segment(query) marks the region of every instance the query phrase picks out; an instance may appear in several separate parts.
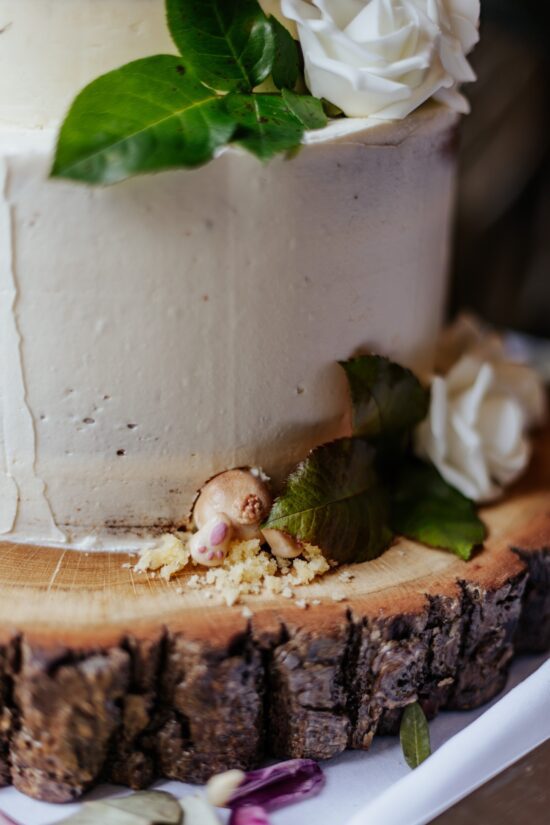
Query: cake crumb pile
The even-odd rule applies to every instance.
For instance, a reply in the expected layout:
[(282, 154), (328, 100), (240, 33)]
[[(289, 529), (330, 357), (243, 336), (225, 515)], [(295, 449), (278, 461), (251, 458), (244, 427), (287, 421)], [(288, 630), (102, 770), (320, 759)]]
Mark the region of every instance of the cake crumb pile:
[[(155, 545), (144, 550), (134, 568), (136, 572), (158, 571), (161, 577), (168, 580), (185, 569), (193, 568), (200, 572), (194, 573), (186, 579), (181, 578), (182, 586), (177, 588), (177, 592), (182, 592), (186, 589), (201, 590), (208, 599), (216, 592), (228, 606), (238, 603), (241, 596), (250, 595), (273, 595), (278, 594), (290, 599), (294, 598), (294, 587), (308, 584), (331, 569), (331, 565), (318, 548), (305, 544), (300, 558), (290, 559), (278, 558), (263, 548), (257, 539), (233, 542), (222, 565), (207, 569), (195, 564), (188, 546), (191, 534), (187, 533), (164, 534)], [(305, 600), (300, 599), (296, 602), (300, 608), (308, 606)]]

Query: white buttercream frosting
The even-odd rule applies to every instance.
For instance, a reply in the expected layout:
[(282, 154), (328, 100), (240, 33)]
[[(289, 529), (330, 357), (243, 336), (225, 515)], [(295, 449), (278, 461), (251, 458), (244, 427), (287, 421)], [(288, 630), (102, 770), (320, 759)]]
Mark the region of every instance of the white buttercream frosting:
[(457, 90), (458, 83), (475, 80), (475, 76), (465, 56), (478, 40), (479, 0), (310, 0), (281, 0), (282, 14), (296, 24), (304, 56), (307, 86), (315, 96), (326, 99), (351, 117), (373, 116), (384, 119), (404, 118), (433, 95), (459, 111), (467, 111), (467, 103)]
[(0, 126), (40, 128), (58, 124), (76, 93), (99, 75), (132, 60), (157, 53), (177, 53), (166, 28), (164, 0), (0, 0)]
[[(34, 477), (17, 478), (19, 496), (30, 500), (30, 487), (39, 479), (57, 524), (71, 541), (87, 548), (128, 542), (124, 536), (179, 524), (204, 480), (231, 466), (260, 466), (278, 482), (314, 445), (348, 433), (348, 404), (344, 377), (336, 361), (368, 347), (415, 366), (428, 368), (443, 309), (454, 162), (449, 146), (456, 119), (447, 109), (434, 107), (419, 112), (398, 126), (387, 125), (332, 142), (308, 146), (291, 163), (281, 159), (263, 167), (251, 155), (231, 150), (203, 169), (144, 177), (102, 190), (46, 179), (53, 145), (45, 133), (26, 150), (6, 150), (8, 177), (2, 212), (10, 215), (17, 298), (15, 313), (21, 351), (2, 374), (2, 417), (8, 452), (24, 451), (31, 442), (24, 417), (8, 419), (17, 429), (6, 429), (6, 418), (22, 392), (11, 379), (22, 363), (26, 385), (25, 404), (35, 429)], [(31, 516), (21, 510), (9, 538), (42, 541), (52, 533), (47, 511)], [(0, 275), (3, 312), (12, 312), (11, 271), (4, 260)]]
[[(0, 348), (2, 360), (2, 390), (0, 397), (2, 404), (2, 463), (0, 473), (0, 534), (10, 534), (17, 531), (19, 525), (23, 524), (31, 531), (38, 530), (45, 541), (65, 541), (65, 535), (55, 522), (47, 496), (44, 481), (36, 472), (36, 445), (35, 422), (27, 401), (27, 379), (21, 345), (21, 337), (18, 325), (18, 292), (14, 257), (11, 209), (4, 199), (0, 203), (0, 246), (2, 250), (0, 292)], [(0, 193), (7, 187), (7, 166), (4, 159), (0, 158)]]
[(162, 0), (0, 0), (0, 139), (2, 182), (0, 189), (0, 301), (2, 357), (0, 379), (0, 528), (7, 539), (40, 543), (66, 540), (84, 549), (132, 547), (187, 517), (193, 498), (206, 479), (229, 467), (260, 466), (278, 483), (310, 447), (349, 432), (347, 390), (337, 361), (368, 347), (420, 368), (429, 368), (443, 309), (454, 164), (451, 146), (457, 117), (445, 107), (428, 106), (397, 124), (373, 125), (373, 121), (343, 121), (307, 138), (312, 142), (290, 163), (280, 158), (265, 167), (248, 154), (231, 149), (204, 168), (139, 178), (109, 189), (96, 189), (48, 179), (56, 125), (79, 88), (100, 73), (144, 54), (173, 50), (165, 30)]

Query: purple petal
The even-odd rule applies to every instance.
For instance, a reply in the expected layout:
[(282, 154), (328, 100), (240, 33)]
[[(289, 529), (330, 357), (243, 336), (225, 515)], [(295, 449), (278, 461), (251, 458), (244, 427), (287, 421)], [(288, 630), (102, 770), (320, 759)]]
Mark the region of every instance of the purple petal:
[(232, 794), (227, 804), (230, 808), (234, 810), (243, 806), (261, 806), (267, 810), (271, 810), (301, 801), (320, 792), (325, 782), (325, 778), (321, 769), (316, 761), (305, 759), (296, 759), (275, 764), (265, 768), (248, 772), (244, 781)]
[(269, 819), (266, 810), (260, 806), (253, 806), (245, 805), (232, 810), (228, 825), (270, 825)]

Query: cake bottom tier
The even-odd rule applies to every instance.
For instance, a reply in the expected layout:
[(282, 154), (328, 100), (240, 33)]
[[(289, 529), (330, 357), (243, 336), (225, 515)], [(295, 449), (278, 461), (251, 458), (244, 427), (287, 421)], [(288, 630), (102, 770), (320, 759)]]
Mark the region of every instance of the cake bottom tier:
[(539, 442), (529, 477), (503, 502), (482, 511), (490, 532), (485, 546), (470, 563), (401, 539), (378, 560), (347, 569), (352, 578), (337, 570), (295, 593), (309, 603), (306, 609), (291, 599), (247, 597), (246, 607), (217, 604), (187, 586), (183, 576), (169, 583), (150, 575), (137, 576), (124, 555), (76, 552), (0, 544), (0, 781), (39, 799), (58, 802), (74, 799), (102, 780), (143, 788), (159, 776), (199, 782), (226, 768), (256, 766), (265, 755), (326, 759), (350, 748), (367, 749), (376, 733), (396, 733), (403, 707), (418, 699), (430, 716), (445, 708), (472, 708), (492, 698), (505, 684), (508, 663), (516, 650), (545, 650), (550, 644), (550, 443), (548, 432)]

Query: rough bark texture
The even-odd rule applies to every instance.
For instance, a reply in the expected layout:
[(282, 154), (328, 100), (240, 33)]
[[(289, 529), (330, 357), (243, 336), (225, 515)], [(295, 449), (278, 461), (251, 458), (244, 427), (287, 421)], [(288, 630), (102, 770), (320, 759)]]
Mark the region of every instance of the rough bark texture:
[(328, 758), (348, 748), (368, 748), (375, 734), (396, 732), (403, 707), (419, 698), (430, 717), (443, 707), (472, 708), (488, 700), (503, 687), (515, 640), (521, 649), (544, 649), (550, 641), (550, 552), (546, 550), (526, 556), (526, 570), (493, 591), (463, 583), (456, 597), (426, 597), (423, 609), (411, 615), (368, 618), (348, 611), (325, 632), (286, 626), (258, 634), (253, 625), (224, 649), (214, 649), (167, 632), (152, 642), (127, 638), (113, 649), (42, 650), (17, 637), (0, 650), (0, 782), (15, 784), (21, 791), (47, 801), (73, 800), (97, 781), (107, 780), (142, 788), (159, 775), (189, 781), (203, 781), (212, 773), (230, 767), (251, 768), (268, 752), (280, 756)]
[(529, 573), (523, 603), (520, 620), (516, 633), (514, 644), (517, 650), (522, 651), (542, 652), (550, 648), (550, 548), (546, 548), (536, 554), (525, 553), (518, 549), (516, 551), (520, 557), (527, 565)]

